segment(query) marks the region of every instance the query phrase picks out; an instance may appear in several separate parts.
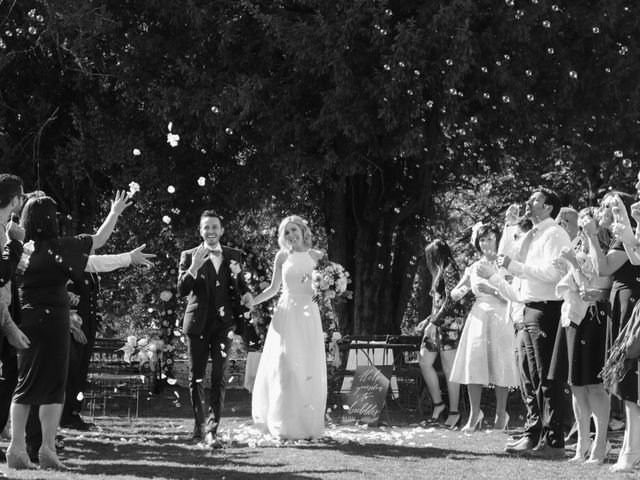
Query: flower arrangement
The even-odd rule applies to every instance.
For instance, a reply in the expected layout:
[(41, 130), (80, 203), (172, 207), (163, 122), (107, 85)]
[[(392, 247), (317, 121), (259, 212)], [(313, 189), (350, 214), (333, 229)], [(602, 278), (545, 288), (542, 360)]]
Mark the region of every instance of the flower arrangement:
[(126, 343), (121, 349), (124, 353), (124, 361), (128, 363), (135, 361), (139, 362), (140, 367), (149, 362), (150, 370), (155, 370), (158, 361), (162, 360), (164, 352), (169, 352), (173, 350), (173, 345), (168, 345), (161, 339), (151, 339), (147, 336), (138, 339), (134, 336), (129, 336)]
[(346, 288), (352, 282), (349, 274), (342, 265), (330, 261), (325, 256), (318, 261), (312, 273), (311, 283), (314, 291), (313, 300), (318, 304), (321, 316), (323, 319), (323, 330), (325, 333), (325, 349), (327, 353), (327, 357), (333, 364), (338, 365), (340, 361), (339, 349), (337, 343), (341, 336), (339, 322), (334, 307), (334, 302), (338, 300), (352, 298), (352, 292)]
[(341, 297), (352, 299), (352, 292), (347, 290), (347, 286), (352, 282), (349, 274), (342, 265), (328, 260), (325, 256), (320, 259), (313, 271), (312, 276), (312, 285), (315, 292), (312, 300), (319, 304), (323, 300), (332, 300)]

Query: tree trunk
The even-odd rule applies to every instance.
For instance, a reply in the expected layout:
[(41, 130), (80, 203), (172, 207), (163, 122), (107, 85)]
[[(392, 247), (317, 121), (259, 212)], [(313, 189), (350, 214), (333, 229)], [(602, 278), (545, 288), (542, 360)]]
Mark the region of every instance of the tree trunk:
[[(397, 165), (391, 164), (387, 171), (376, 172), (381, 177), (378, 181), (370, 175), (354, 176), (347, 180), (342, 189), (325, 196), (325, 212), (328, 226), (330, 257), (343, 264), (350, 272), (354, 281), (351, 285), (354, 295), (353, 300), (347, 303), (339, 313), (346, 334), (368, 335), (399, 334), (407, 305), (413, 292), (413, 283), (424, 245), (422, 222), (425, 217), (430, 198), (430, 173), (420, 177), (418, 189), (403, 200), (408, 200), (401, 209), (394, 207), (392, 190), (389, 186), (403, 180), (394, 170), (398, 170)], [(421, 167), (428, 171), (428, 164)]]

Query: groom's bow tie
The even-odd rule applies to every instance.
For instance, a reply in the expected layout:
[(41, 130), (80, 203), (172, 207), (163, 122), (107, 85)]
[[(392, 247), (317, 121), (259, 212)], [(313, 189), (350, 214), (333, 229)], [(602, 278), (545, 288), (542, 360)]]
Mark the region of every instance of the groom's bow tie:
[(222, 253), (220, 250), (211, 250), (210, 252), (210, 256), (219, 257), (223, 254)]

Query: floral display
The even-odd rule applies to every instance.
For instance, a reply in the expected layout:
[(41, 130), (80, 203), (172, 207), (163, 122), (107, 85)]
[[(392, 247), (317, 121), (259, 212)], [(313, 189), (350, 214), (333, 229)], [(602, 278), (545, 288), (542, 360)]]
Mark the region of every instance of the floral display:
[(349, 274), (342, 265), (329, 261), (325, 256), (318, 261), (312, 275), (312, 283), (315, 293), (313, 300), (318, 303), (323, 299), (327, 299), (331, 300), (340, 297), (351, 298), (353, 293), (346, 288), (352, 282)]

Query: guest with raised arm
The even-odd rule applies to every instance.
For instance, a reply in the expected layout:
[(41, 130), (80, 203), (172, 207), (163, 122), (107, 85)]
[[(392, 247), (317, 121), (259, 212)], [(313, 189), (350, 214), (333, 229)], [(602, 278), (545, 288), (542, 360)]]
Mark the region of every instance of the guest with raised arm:
[[(217, 436), (222, 413), (226, 389), (225, 366), (227, 362), (227, 353), (235, 333), (241, 334), (244, 324), (242, 305), (251, 306), (252, 298), (241, 268), (242, 255), (240, 250), (221, 245), (220, 241), (223, 234), (222, 217), (213, 210), (206, 210), (200, 215), (199, 232), (202, 242), (197, 247), (181, 252), (178, 277), (178, 293), (187, 299), (182, 329), (186, 336), (189, 361), (189, 387), (194, 419), (193, 440), (204, 440), (205, 445), (213, 449), (223, 447)], [(207, 399), (203, 383), (209, 356), (212, 360), (211, 377), (211, 389)]]
[(514, 295), (525, 304), (523, 314), (524, 330), (523, 337), (533, 384), (536, 391), (535, 406), (527, 412), (531, 417), (526, 426), (525, 434), (516, 444), (508, 444), (504, 451), (512, 453), (532, 451), (537, 456), (564, 457), (564, 437), (563, 426), (564, 416), (562, 383), (547, 379), (560, 317), (561, 302), (555, 296), (555, 288), (562, 275), (554, 268), (553, 261), (564, 247), (568, 247), (570, 243), (568, 235), (554, 220), (560, 209), (560, 202), (556, 193), (546, 188), (541, 188), (533, 192), (526, 204), (526, 214), (532, 221), (534, 226), (523, 239), (519, 261), (507, 255), (499, 255), (496, 263), (521, 280), (519, 295)]
[(82, 410), (84, 393), (88, 374), (89, 366), (95, 343), (97, 333), (100, 327), (100, 316), (97, 303), (98, 296), (100, 289), (100, 277), (98, 273), (113, 271), (131, 265), (152, 267), (151, 259), (156, 255), (143, 252), (147, 245), (142, 245), (128, 252), (120, 254), (90, 255), (82, 278), (69, 283), (68, 288), (69, 292), (77, 295), (78, 301), (71, 309), (71, 320), (76, 319), (76, 325), (72, 322), (72, 332), (69, 366), (65, 400), (60, 423), (61, 427), (82, 430), (88, 430), (91, 425), (83, 420), (80, 415)]
[[(613, 471), (628, 472), (633, 470), (635, 464), (640, 462), (640, 406), (638, 406), (638, 361), (640, 351), (634, 351), (633, 332), (639, 323), (638, 302), (640, 295), (640, 284), (637, 280), (640, 276), (640, 267), (630, 263), (626, 247), (620, 239), (615, 239), (605, 256), (601, 251), (592, 252), (593, 261), (599, 274), (604, 275), (608, 274), (614, 276), (611, 295), (612, 320), (608, 338), (616, 339), (611, 348), (602, 373), (605, 389), (624, 401), (626, 422), (623, 443), (616, 463), (612, 467)], [(620, 192), (610, 192), (602, 199), (600, 223), (612, 229), (614, 223), (625, 224), (624, 215), (629, 216), (629, 211), (633, 200), (631, 196)], [(581, 224), (589, 239), (591, 249), (597, 242), (597, 232), (595, 222), (587, 217)]]
[(451, 293), (452, 300), (457, 301), (470, 289), (476, 295), (476, 300), (465, 322), (452, 370), (451, 381), (467, 385), (470, 404), (470, 413), (468, 421), (462, 429), (464, 433), (472, 432), (481, 425), (484, 414), (480, 407), (482, 389), (484, 385), (493, 385), (496, 396), (496, 413), (494, 428), (504, 430), (508, 427), (509, 417), (506, 406), (509, 388), (519, 385), (515, 357), (515, 335), (506, 313), (506, 301), (499, 293), (497, 289), (478, 276), (477, 269), (480, 264), (494, 262), (497, 257), (501, 231), (496, 226), (477, 224), (472, 235), (472, 242), (482, 258), (466, 269), (464, 275), (459, 284)]
[[(604, 364), (607, 350), (606, 331), (610, 316), (609, 298), (612, 280), (610, 276), (597, 276), (589, 251), (590, 245), (581, 229), (579, 236), (578, 221), (590, 215), (591, 209), (587, 207), (579, 213), (568, 209), (561, 213), (556, 220), (567, 232), (571, 238), (577, 240), (576, 247), (563, 249), (556, 263), (558, 269), (566, 274), (556, 287), (556, 294), (563, 299), (561, 326), (557, 336), (550, 377), (558, 380), (567, 381), (571, 387), (573, 408), (578, 436), (575, 456), (569, 461), (603, 464), (607, 453), (607, 433), (610, 409), (610, 398), (598, 376)], [(607, 230), (600, 226), (602, 242), (598, 242), (598, 248), (606, 250), (609, 244)], [(591, 445), (590, 426), (592, 415), (595, 423), (595, 439)], [(566, 356), (558, 353), (564, 350), (568, 359), (568, 370), (558, 363)], [(560, 372), (556, 379), (556, 371)]]
[(33, 197), (27, 202), (22, 212), (21, 224), (25, 227), (25, 240), (34, 240), (34, 247), (23, 274), (21, 287), (22, 319), (21, 328), (31, 341), (30, 347), (18, 353), (19, 376), (11, 407), (12, 437), (7, 453), (8, 467), (17, 469), (34, 468), (28, 457), (25, 442), (25, 430), (30, 406), (39, 405), (43, 441), (38, 454), (41, 468), (59, 468), (63, 466), (57, 456), (55, 448), (55, 437), (64, 399), (70, 343), (69, 302), (66, 289), (67, 280), (81, 276), (85, 268), (90, 250), (104, 245), (114, 229), (118, 217), (130, 204), (124, 192), (117, 192), (106, 220), (95, 235), (80, 235), (73, 237), (59, 237), (56, 202), (48, 196)]

